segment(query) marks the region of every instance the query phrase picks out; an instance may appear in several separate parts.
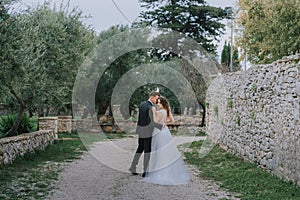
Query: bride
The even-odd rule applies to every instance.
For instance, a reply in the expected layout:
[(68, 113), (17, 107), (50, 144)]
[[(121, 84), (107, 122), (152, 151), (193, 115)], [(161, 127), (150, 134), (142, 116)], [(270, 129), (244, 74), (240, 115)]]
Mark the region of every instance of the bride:
[[(144, 181), (163, 185), (176, 185), (187, 184), (189, 179), (189, 175), (184, 164), (182, 157), (175, 144), (173, 141), (173, 138), (167, 126), (166, 126), (161, 130), (154, 128), (153, 135), (151, 147), (151, 155), (149, 163), (148, 168)], [(169, 103), (167, 99), (161, 96), (157, 101), (158, 110), (156, 110), (154, 106), (152, 109), (154, 121), (161, 124), (174, 123), (174, 119), (170, 111)]]

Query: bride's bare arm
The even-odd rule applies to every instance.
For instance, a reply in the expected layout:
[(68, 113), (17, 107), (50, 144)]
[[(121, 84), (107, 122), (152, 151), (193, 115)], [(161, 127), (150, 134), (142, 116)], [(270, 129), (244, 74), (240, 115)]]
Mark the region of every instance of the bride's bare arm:
[(171, 112), (170, 113), (168, 119), (168, 123), (171, 124), (175, 123), (175, 121)]

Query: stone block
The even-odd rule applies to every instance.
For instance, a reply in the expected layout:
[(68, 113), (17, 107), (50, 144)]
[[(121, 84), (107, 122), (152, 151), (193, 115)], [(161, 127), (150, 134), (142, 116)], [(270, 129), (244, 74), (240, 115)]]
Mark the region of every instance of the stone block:
[(37, 120), (39, 120), (39, 130), (52, 130), (56, 135), (58, 132), (58, 117), (41, 117)]

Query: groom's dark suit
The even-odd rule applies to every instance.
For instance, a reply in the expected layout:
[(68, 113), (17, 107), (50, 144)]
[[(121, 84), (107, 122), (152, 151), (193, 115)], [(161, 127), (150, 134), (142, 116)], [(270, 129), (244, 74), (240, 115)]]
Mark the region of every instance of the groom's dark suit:
[(139, 109), (139, 113), (136, 131), (139, 137), (138, 142), (138, 147), (130, 168), (131, 173), (132, 172), (136, 172), (136, 166), (141, 155), (144, 151), (144, 172), (146, 172), (150, 157), (151, 147), (152, 133), (155, 127), (159, 129), (162, 129), (163, 125), (161, 124), (155, 123), (153, 120), (153, 114), (151, 109), (153, 105), (151, 101), (149, 100), (141, 103)]

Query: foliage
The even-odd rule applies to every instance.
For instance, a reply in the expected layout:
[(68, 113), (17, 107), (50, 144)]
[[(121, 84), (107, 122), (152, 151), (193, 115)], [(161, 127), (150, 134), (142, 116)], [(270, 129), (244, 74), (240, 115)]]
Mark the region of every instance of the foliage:
[(107, 68), (105, 72), (99, 81), (99, 82), (96, 94), (96, 101), (98, 104), (98, 115), (103, 115), (106, 109), (101, 109), (101, 105), (103, 105), (110, 106), (110, 102), (113, 90), (115, 86), (121, 77), (127, 72), (136, 66), (138, 66), (144, 63), (147, 58), (146, 52), (143, 50), (139, 50), (131, 52), (130, 52), (123, 55), (118, 58), (112, 63), (111, 64), (109, 68)]
[[(139, 40), (136, 34), (140, 33), (130, 30), (128, 26), (114, 26), (107, 30), (100, 33), (98, 40), (99, 45), (86, 60), (86, 65), (83, 65), (79, 74), (78, 75), (78, 85), (83, 87), (79, 87), (75, 91), (76, 101), (80, 104), (86, 106), (88, 113), (93, 114), (97, 112), (98, 116), (105, 114), (108, 108), (111, 110), (110, 106), (112, 93), (116, 84), (123, 75), (131, 69), (146, 62), (150, 59), (147, 55), (147, 51), (142, 49), (126, 53), (122, 55), (117, 55), (120, 50), (123, 50), (124, 46), (120, 47), (119, 44), (125, 41), (132, 42), (139, 44), (141, 40), (145, 41), (148, 35), (146, 32), (144, 39), (143, 37)], [(97, 85), (95, 99), (84, 98), (89, 96), (88, 92), (93, 89), (94, 85)], [(76, 98), (80, 96), (80, 98)]]
[(0, 0), (0, 23), (1, 23), (9, 18), (9, 16), (7, 6), (12, 3), (13, 0)]
[(94, 40), (94, 34), (92, 30), (84, 26), (80, 20), (82, 13), (76, 9), (69, 11), (61, 6), (61, 10), (51, 9), (47, 3), (36, 8), (30, 8), (24, 12), (11, 14), (6, 20), (1, 22), (0, 43), (1, 63), (0, 86), (7, 97), (3, 103), (7, 105), (11, 105), (18, 110), (18, 116), (12, 129), (12, 132), (16, 131), (22, 115), (27, 110), (32, 112), (36, 112), (40, 115), (48, 115), (51, 108), (57, 111), (62, 108), (71, 103), (71, 93), (77, 70), (86, 55), (93, 46)]
[(252, 84), (252, 89), (253, 93), (257, 92), (257, 84), (255, 83)]
[(233, 108), (233, 100), (234, 99), (230, 98), (227, 100), (227, 107), (229, 108)]
[(215, 105), (213, 109), (214, 110), (214, 114), (218, 117), (219, 111), (219, 109), (217, 105)]
[(289, 199), (299, 199), (300, 195), (300, 188), (291, 182), (286, 182), (264, 170), (259, 168), (253, 163), (246, 161), (228, 153), (216, 145), (206, 157), (199, 159), (199, 150), (203, 142), (197, 141), (190, 144), (189, 145), (190, 150), (184, 153), (186, 160), (190, 164), (195, 165), (201, 172), (200, 176), (209, 178), (219, 182), (222, 187), (231, 191), (237, 194), (236, 196), (241, 199), (262, 200), (270, 199), (274, 200)]
[(73, 84), (79, 67), (86, 56), (94, 46), (95, 40), (95, 36), (92, 30), (84, 26), (80, 20), (82, 16), (81, 11), (73, 10), (70, 12), (66, 10), (61, 10), (57, 12), (51, 9), (47, 7), (38, 8), (32, 14), (31, 19), (39, 28), (39, 38), (42, 38), (42, 43), (45, 44), (42, 57), (37, 62), (38, 66), (43, 70), (39, 74), (46, 78), (48, 81), (43, 83), (42, 87), (38, 88), (41, 98), (37, 98), (35, 105), (38, 105), (37, 109), (41, 116), (50, 113), (43, 113), (43, 110), (47, 110), (51, 107), (58, 111), (61, 109), (65, 109), (71, 102)]
[(16, 120), (17, 115), (9, 115), (1, 117), (0, 122), (0, 136), (5, 137), (13, 136), (25, 133), (28, 133), (33, 131), (34, 126), (27, 115), (23, 114), (22, 119), (19, 126), (17, 130), (14, 134), (10, 132), (11, 128)]
[(238, 40), (239, 46), (243, 48), (250, 61), (254, 63), (268, 63), (280, 59), (284, 56), (293, 54), (300, 50), (300, 37), (299, 39), (300, 31), (300, 4), (299, 0), (263, 0), (259, 1), (245, 0), (239, 0), (239, 12), (237, 18), (238, 24), (244, 29), (242, 34)]
[(254, 119), (255, 115), (255, 111), (252, 111), (250, 114), (250, 118), (253, 119)]
[(132, 109), (138, 108), (141, 102), (147, 100), (151, 91), (157, 89), (155, 88), (159, 88), (159, 93), (160, 91), (161, 95), (167, 98), (170, 104), (170, 106), (173, 112), (178, 113), (176, 114), (180, 113), (180, 105), (176, 96), (170, 89), (162, 85), (158, 84), (147, 84), (137, 89), (132, 95), (130, 101), (130, 105)]
[[(149, 83), (145, 82), (145, 84), (135, 90), (131, 97), (130, 104), (133, 107), (138, 107), (140, 103), (148, 98), (151, 91), (159, 88), (161, 95), (167, 97), (170, 103), (173, 112), (178, 114), (182, 113), (185, 107), (189, 108), (193, 108), (193, 112), (194, 111), (199, 108), (198, 99), (203, 100), (201, 95), (203, 91), (202, 87), (206, 87), (205, 83), (197, 85), (200, 81), (201, 83), (205, 82), (201, 79), (201, 75), (192, 67), (186, 66), (188, 63), (182, 60), (173, 58), (171, 61), (162, 61), (152, 62), (147, 64), (146, 68), (143, 72), (139, 71), (139, 76), (135, 75), (130, 80), (138, 79), (142, 79), (141, 75), (151, 77), (151, 82)], [(190, 88), (185, 84), (190, 84)], [(194, 76), (198, 78), (193, 80)]]
[(187, 36), (193, 39), (198, 43), (203, 46), (203, 48), (209, 52), (215, 53), (216, 49), (216, 44), (214, 43), (223, 32), (224, 25), (220, 21), (226, 17), (226, 14), (223, 9), (210, 6), (203, 0), (188, 1), (182, 0), (141, 0), (142, 6), (146, 11), (141, 12), (140, 17), (140, 23), (156, 27), (174, 30), (183, 33)]
[[(194, 107), (195, 105), (192, 104), (192, 100), (190, 103), (189, 101), (192, 97), (186, 95), (192, 94), (194, 91), (187, 91), (183, 97), (180, 91), (186, 91), (189, 89), (180, 81), (183, 77), (188, 80), (189, 79), (188, 75), (184, 74), (183, 69), (184, 61), (177, 59), (173, 59), (170, 61), (162, 61), (158, 59), (158, 61), (149, 63), (147, 66), (147, 70), (142, 74), (146, 75), (151, 75), (154, 77), (152, 81), (155, 83), (147, 84), (139, 88), (138, 88), (132, 96), (132, 102), (137, 108), (141, 101), (143, 101), (148, 98), (151, 91), (159, 88), (161, 95), (167, 97), (170, 103), (171, 107), (180, 113), (181, 112), (180, 108), (184, 106), (179, 104), (183, 104), (186, 106)], [(180, 103), (177, 98), (181, 99)]]

